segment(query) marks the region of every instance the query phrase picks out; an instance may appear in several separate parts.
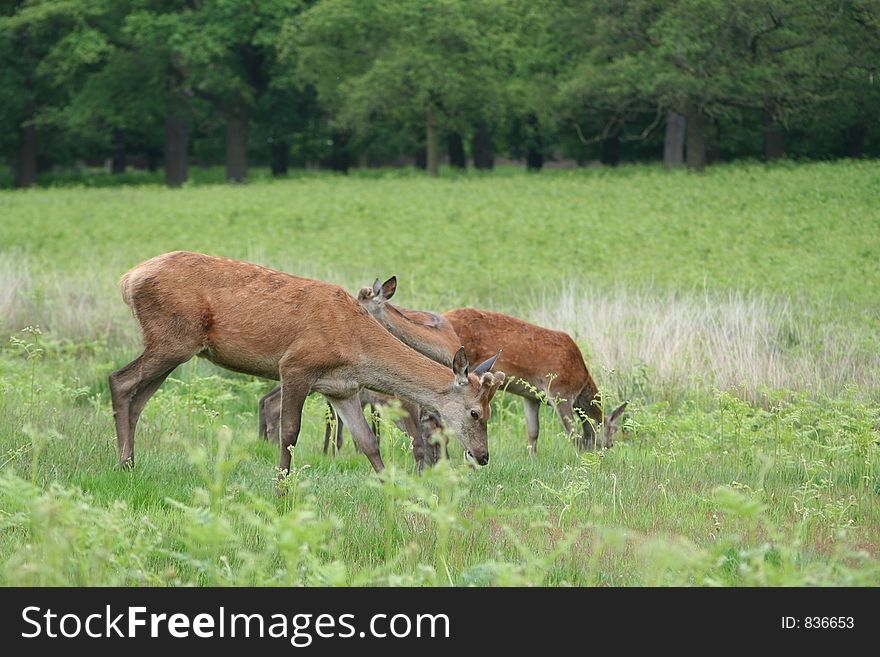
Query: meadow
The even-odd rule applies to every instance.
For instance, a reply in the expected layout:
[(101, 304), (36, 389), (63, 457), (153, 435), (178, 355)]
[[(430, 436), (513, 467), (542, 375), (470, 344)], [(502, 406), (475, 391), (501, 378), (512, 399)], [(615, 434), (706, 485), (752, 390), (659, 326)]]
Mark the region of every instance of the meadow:
[[(452, 173), (431, 181), (411, 172), (302, 173), (277, 181), (260, 174), (248, 185), (222, 186), (211, 173), (181, 190), (167, 190), (147, 176), (130, 175), (123, 186), (72, 178), (44, 188), (0, 194), (0, 585), (880, 585), (880, 169), (875, 161), (841, 162), (719, 165), (697, 175), (640, 165), (571, 171)], [(322, 455), (324, 400), (310, 397), (285, 497), (272, 495), (278, 447), (257, 438), (256, 401), (273, 383), (222, 371), (196, 358), (177, 369), (148, 405), (138, 427), (136, 471), (114, 470), (116, 445), (106, 376), (139, 354), (138, 330), (115, 286), (121, 274), (141, 260), (178, 248), (228, 256), (342, 284), (352, 293), (375, 278), (398, 276), (397, 305), (439, 311), (466, 305), (499, 310), (571, 333), (609, 403), (631, 400), (624, 430), (609, 452), (579, 454), (550, 409), (542, 409), (538, 457), (529, 458), (521, 401), (499, 393), (489, 428), (492, 463), (472, 470), (454, 444), (450, 460), (417, 477), (406, 437), (383, 419), (381, 450), (388, 470), (382, 484), (348, 438), (335, 459)]]

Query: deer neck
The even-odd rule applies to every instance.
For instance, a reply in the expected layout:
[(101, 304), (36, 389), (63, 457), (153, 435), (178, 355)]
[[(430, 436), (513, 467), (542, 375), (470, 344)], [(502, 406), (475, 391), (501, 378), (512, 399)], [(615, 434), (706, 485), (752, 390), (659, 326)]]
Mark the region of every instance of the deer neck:
[[(374, 316), (390, 333), (416, 351), (441, 364), (451, 366), (453, 356), (457, 345), (449, 345), (443, 338), (438, 326), (441, 318), (425, 313), (418, 313), (386, 303), (378, 313)], [(425, 323), (424, 318), (435, 318), (437, 323), (433, 325)]]
[(434, 411), (441, 411), (452, 387), (453, 377), (451, 369), (427, 358), (391, 335), (383, 331), (386, 340), (381, 336), (374, 336), (363, 358), (359, 382), (363, 386), (372, 390), (392, 395), (398, 395), (415, 403)]

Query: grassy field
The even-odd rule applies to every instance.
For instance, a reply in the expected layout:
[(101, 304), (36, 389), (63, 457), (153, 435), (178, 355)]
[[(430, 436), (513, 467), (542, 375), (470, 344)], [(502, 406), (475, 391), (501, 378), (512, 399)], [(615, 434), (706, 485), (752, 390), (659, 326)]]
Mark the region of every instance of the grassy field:
[[(0, 193), (0, 474), (0, 584), (359, 584), (730, 585), (880, 584), (880, 168), (876, 162), (719, 166), (697, 176), (634, 165), (613, 170), (471, 173), (430, 180), (407, 173), (312, 174), (236, 187), (206, 183), (175, 191), (155, 185), (78, 186)], [(139, 425), (136, 472), (118, 472), (106, 375), (139, 354), (137, 327), (115, 289), (119, 275), (139, 261), (176, 248), (241, 258), (343, 284), (352, 292), (375, 277), (399, 276), (398, 304), (437, 311), (463, 305), (492, 308), (571, 332), (609, 401), (632, 400), (625, 430), (608, 453), (579, 455), (548, 408), (543, 410), (538, 459), (529, 459), (520, 400), (499, 394), (490, 425), (491, 466), (471, 471), (455, 446), (450, 461), (417, 478), (405, 437), (386, 423), (381, 444), (389, 479), (382, 485), (349, 441), (334, 460), (321, 454), (324, 401), (309, 399), (288, 496), (278, 499), (271, 493), (278, 448), (256, 439), (256, 400), (272, 383), (223, 372), (197, 359), (179, 368), (148, 405)]]

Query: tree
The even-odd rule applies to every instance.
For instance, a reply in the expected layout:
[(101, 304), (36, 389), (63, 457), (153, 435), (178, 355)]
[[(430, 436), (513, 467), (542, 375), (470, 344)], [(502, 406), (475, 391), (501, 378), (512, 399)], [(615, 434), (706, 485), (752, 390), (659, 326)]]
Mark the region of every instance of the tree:
[(543, 51), (552, 55), (541, 60), (556, 84), (551, 94), (553, 118), (563, 131), (576, 133), (583, 146), (598, 145), (601, 161), (613, 165), (619, 161), (622, 144), (647, 138), (660, 123), (659, 101), (646, 90), (644, 53), (649, 46), (647, 33), (669, 3), (664, 0), (638, 0), (622, 3), (609, 0), (557, 0), (556, 5), (547, 9), (545, 38), (551, 41), (551, 46), (543, 45), (535, 55), (540, 58)]
[(682, 0), (669, 4), (648, 30), (649, 47), (641, 53), (642, 69), (650, 82), (645, 91), (664, 107), (683, 114), (687, 123), (687, 162), (690, 169), (702, 169), (706, 163), (705, 119), (739, 117), (743, 111), (758, 110), (764, 114), (764, 144), (767, 159), (776, 159), (785, 153), (783, 126), (787, 116), (794, 112), (807, 110), (819, 100), (823, 78), (842, 68), (838, 54), (839, 42), (834, 36), (848, 20), (842, 4), (835, 0), (816, 0), (798, 4), (777, 0), (742, 0), (734, 4), (715, 0)]
[(668, 111), (666, 121), (666, 130), (664, 142), (664, 155), (663, 159), (664, 165), (667, 169), (672, 169), (681, 167), (684, 161), (685, 118), (679, 113), (672, 111)]
[(70, 29), (71, 19), (54, 12), (45, 12), (42, 7), (33, 7), (22, 1), (5, 1), (0, 6), (0, 127), (0, 143), (12, 162), (16, 187), (31, 187), (36, 182), (39, 150), (39, 123), (46, 106), (57, 101), (57, 91), (49, 82), (48, 73), (42, 65), (53, 44)]
[[(126, 169), (128, 151), (137, 144), (147, 151), (157, 151), (163, 124), (167, 90), (163, 84), (164, 60), (154, 49), (145, 49), (137, 42), (128, 26), (128, 16), (125, 11), (138, 5), (123, 6), (106, 0), (94, 0), (80, 5), (80, 11), (70, 31), (51, 48), (42, 65), (53, 72), (51, 81), (57, 88), (67, 90), (61, 97), (65, 100), (45, 111), (45, 120), (65, 130), (82, 142), (97, 145), (112, 152), (112, 173), (122, 173)], [(54, 0), (44, 1), (45, 5), (56, 4)]]
[(480, 119), (493, 118), (505, 101), (505, 73), (509, 68), (510, 4), (484, 0), (443, 0), (431, 4), (416, 0), (325, 0), (307, 11), (302, 22), (300, 73), (316, 86), (322, 103), (339, 123), (349, 127), (357, 134), (367, 133), (374, 121), (389, 119), (409, 129), (421, 129), (425, 135), (426, 165), (429, 175), (438, 176), (440, 132), (462, 132)]
[(300, 3), (283, 0), (255, 0), (247, 4), (230, 0), (214, 0), (183, 7), (175, 3), (171, 4), (172, 11), (156, 14), (154, 24), (162, 29), (169, 48), (171, 65), (187, 93), (208, 101), (222, 114), (225, 123), (226, 177), (230, 182), (243, 182), (247, 177), (247, 156), (249, 131), (252, 114), (261, 97), (269, 88), (277, 62), (279, 35), (288, 23), (301, 9)]

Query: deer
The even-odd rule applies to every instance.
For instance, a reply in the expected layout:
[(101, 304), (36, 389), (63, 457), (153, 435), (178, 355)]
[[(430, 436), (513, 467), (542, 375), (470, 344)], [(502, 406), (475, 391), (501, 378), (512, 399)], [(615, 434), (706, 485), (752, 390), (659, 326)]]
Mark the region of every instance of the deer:
[[(363, 287), (358, 294), (358, 302), (380, 322), (394, 336), (417, 351), (443, 365), (451, 366), (455, 354), (461, 346), (459, 339), (449, 322), (437, 315), (426, 311), (405, 310), (405, 315), (395, 307), (384, 303), (396, 292), (397, 278), (392, 277), (383, 284), (377, 278), (371, 287)], [(400, 420), (399, 428), (411, 436), (414, 456), (421, 473), (427, 459), (435, 464), (440, 458), (440, 445), (437, 440), (431, 441), (431, 437), (443, 428), (437, 415), (401, 401), (406, 416)], [(261, 398), (259, 405), (259, 430), (261, 437), (275, 436), (278, 414), (277, 397), (280, 391), (277, 387)], [(365, 397), (371, 393), (362, 390), (362, 403), (370, 402), (374, 410), (388, 403), (391, 398)], [(332, 430), (332, 423), (328, 421), (325, 427), (324, 454), (328, 452)], [(341, 447), (343, 423), (336, 421), (336, 448)], [(385, 320), (386, 313), (397, 313), (396, 321)]]
[(154, 257), (127, 271), (119, 281), (120, 293), (142, 331), (144, 352), (108, 377), (117, 436), (118, 467), (133, 469), (136, 425), (147, 402), (173, 370), (196, 355), (228, 370), (280, 381), (281, 399), (279, 478), (289, 474), (292, 452), (299, 435), (305, 398), (312, 392), (323, 394), (350, 429), (358, 447), (378, 474), (384, 470), (376, 439), (364, 417), (358, 393), (361, 387), (403, 397), (437, 413), (477, 465), (489, 464), (487, 423), (491, 410), (490, 402), (505, 379), (504, 372), (489, 372), (495, 360), (481, 364), (471, 371), (464, 347), (456, 352), (450, 368), (431, 360), (391, 336), (351, 295), (338, 285), (291, 275), (247, 262), (178, 250)]
[[(523, 398), (529, 451), (532, 456), (536, 456), (539, 431), (539, 411), (543, 397), (553, 405), (567, 433), (576, 435), (576, 444), (582, 451), (595, 451), (597, 438), (606, 450), (612, 447), (614, 433), (618, 430), (622, 415), (629, 402), (625, 402), (608, 414), (603, 413), (599, 391), (574, 340), (567, 333), (542, 327), (502, 313), (470, 308), (455, 309), (439, 315), (397, 307), (389, 303), (397, 288), (396, 276), (380, 284), (378, 278), (371, 288), (362, 288), (357, 300), (391, 333), (418, 351), (435, 359), (447, 358), (453, 345), (463, 345), (469, 358), (478, 361), (490, 353), (496, 353), (500, 348), (497, 364), (508, 375), (507, 384), (504, 389)], [(577, 420), (581, 421), (581, 432), (576, 431)]]

